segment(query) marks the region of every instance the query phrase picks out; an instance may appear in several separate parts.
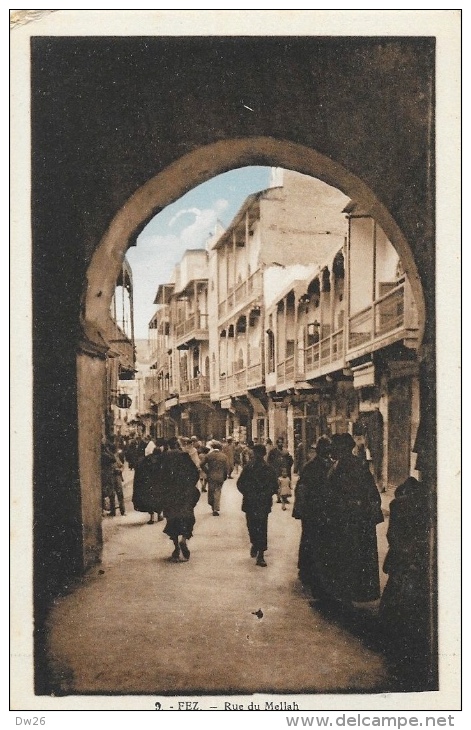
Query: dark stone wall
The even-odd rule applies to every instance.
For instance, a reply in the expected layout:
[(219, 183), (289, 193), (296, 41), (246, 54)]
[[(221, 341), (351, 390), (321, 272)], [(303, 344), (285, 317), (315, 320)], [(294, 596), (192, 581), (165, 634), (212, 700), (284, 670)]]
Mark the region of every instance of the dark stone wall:
[[(93, 252), (115, 214), (138, 187), (186, 153), (216, 141), (261, 136), (299, 143), (322, 153), (362, 179), (390, 211), (412, 247), (424, 290), (427, 310), (426, 342), (434, 343), (434, 171), (433, 122), (434, 44), (433, 38), (232, 38), (208, 37), (180, 38), (32, 37), (32, 170), (33, 282), (35, 580), (37, 631), (41, 631), (44, 610), (51, 598), (83, 570), (77, 442), (77, 398), (76, 351), (85, 274)], [(433, 432), (435, 419), (434, 388), (425, 404)], [(262, 155), (251, 163), (270, 164)]]

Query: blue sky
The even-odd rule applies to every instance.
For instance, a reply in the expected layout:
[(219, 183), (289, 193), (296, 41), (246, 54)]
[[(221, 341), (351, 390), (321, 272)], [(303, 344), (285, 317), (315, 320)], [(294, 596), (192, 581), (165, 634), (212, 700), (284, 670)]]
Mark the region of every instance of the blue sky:
[(153, 303), (158, 286), (168, 281), (173, 269), (187, 249), (204, 248), (206, 241), (214, 231), (217, 220), (227, 227), (249, 194), (269, 187), (271, 167), (246, 167), (222, 174), (197, 187), (166, 208), (152, 219), (137, 239), (137, 246), (128, 250), (127, 257), (133, 271), (135, 339), (146, 339), (148, 335), (148, 323), (156, 309)]

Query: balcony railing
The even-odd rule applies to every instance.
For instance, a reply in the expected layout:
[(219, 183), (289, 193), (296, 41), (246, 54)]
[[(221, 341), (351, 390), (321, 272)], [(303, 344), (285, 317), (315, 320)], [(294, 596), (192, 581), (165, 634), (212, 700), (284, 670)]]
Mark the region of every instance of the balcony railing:
[(353, 350), (405, 326), (405, 283), (401, 281), (399, 285), (377, 300), (370, 306), (359, 312), (349, 319), (349, 328), (348, 349)]
[(263, 373), (262, 362), (256, 364), (250, 365), (247, 369), (247, 386), (250, 387), (258, 386), (263, 384)]
[(261, 289), (262, 283), (262, 274), (260, 270), (258, 270), (248, 278), (246, 283), (247, 285), (247, 294), (250, 295), (254, 294), (258, 294)]
[(106, 324), (106, 339), (113, 351), (119, 354), (120, 364), (124, 367), (134, 367), (135, 360), (133, 344), (131, 340), (113, 319), (109, 317)]
[(375, 336), (382, 335), (403, 326), (405, 309), (404, 304), (404, 284), (400, 288), (393, 290), (375, 304)]
[(221, 395), (230, 395), (233, 391), (233, 385), (234, 379), (232, 375), (228, 376), (224, 376), (220, 377), (220, 387), (219, 387)]
[(208, 329), (208, 314), (193, 313), (184, 321), (175, 325), (175, 335), (177, 339), (185, 336), (195, 331), (204, 331)]
[(259, 362), (249, 366), (240, 368), (240, 363), (234, 363), (234, 368), (235, 372), (232, 375), (219, 377), (219, 390), (221, 395), (231, 395), (236, 393), (245, 392), (248, 388), (263, 385), (263, 364)]
[(247, 283), (245, 282), (241, 282), (234, 290), (234, 300), (235, 304), (240, 304), (245, 299), (247, 292)]
[(343, 328), (305, 349), (304, 358), (304, 369), (306, 374), (312, 373), (312, 371), (318, 370), (332, 364), (338, 365), (338, 362), (343, 359), (344, 351), (344, 330)]
[(194, 395), (198, 395), (209, 394), (210, 387), (209, 380), (209, 376), (199, 376), (186, 381), (185, 380), (181, 381), (180, 386), (180, 396)]
[(245, 367), (234, 374), (234, 388), (236, 392), (242, 391), (246, 391), (247, 387), (247, 371)]
[(310, 346), (305, 349), (305, 369), (306, 373), (319, 368), (320, 366), (320, 344), (319, 342)]
[(251, 275), (247, 280), (242, 282), (228, 292), (228, 294), (225, 300), (219, 303), (218, 308), (218, 316), (221, 318), (229, 314), (235, 307), (240, 305), (252, 297), (254, 297), (261, 293), (262, 283), (262, 274), (260, 270)]
[(146, 394), (147, 399), (152, 401), (155, 404), (161, 403), (167, 399), (171, 392), (167, 389), (158, 388), (154, 390), (151, 390), (150, 395), (147, 395), (147, 389)]
[(283, 383), (295, 380), (295, 359), (294, 354), (286, 359), (282, 362), (277, 364), (277, 383)]

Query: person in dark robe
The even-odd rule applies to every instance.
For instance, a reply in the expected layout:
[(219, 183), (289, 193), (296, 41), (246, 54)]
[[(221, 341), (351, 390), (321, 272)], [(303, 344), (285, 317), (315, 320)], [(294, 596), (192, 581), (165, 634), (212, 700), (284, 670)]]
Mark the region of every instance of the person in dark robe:
[(295, 450), (294, 469), (294, 473), (300, 474), (305, 465), (307, 461), (306, 456), (306, 451), (305, 446), (301, 439), (297, 443)]
[(275, 471), (277, 477), (281, 476), (281, 472), (283, 468), (286, 468), (288, 474), (291, 478), (293, 463), (293, 458), (286, 448), (284, 448), (284, 442), (281, 438), (276, 441), (276, 448), (272, 448), (267, 458), (267, 462)]
[(133, 493), (132, 500), (134, 508), (136, 511), (149, 513), (149, 520), (147, 524), (152, 524), (155, 522), (154, 515), (157, 514), (157, 521), (163, 521), (162, 508), (162, 491), (160, 485), (160, 471), (162, 460), (162, 444), (159, 443), (153, 453), (145, 457), (136, 465), (133, 483)]
[[(272, 448), (267, 458), (267, 462), (275, 471), (277, 478), (281, 476), (282, 469), (285, 468), (290, 478), (291, 477), (293, 462), (293, 458), (286, 448), (284, 448), (284, 442), (282, 438), (279, 438), (276, 443), (276, 447)], [(281, 504), (281, 499), (279, 496), (276, 501)]]
[(160, 472), (160, 482), (162, 493), (162, 510), (167, 522), (163, 532), (168, 535), (174, 545), (174, 550), (171, 556), (172, 562), (179, 562), (181, 553), (184, 560), (190, 559), (190, 551), (186, 542), (192, 537), (195, 523), (194, 509), (200, 497), (200, 492), (196, 485), (199, 479), (199, 471), (189, 454), (181, 450), (178, 439), (172, 437), (168, 444), (169, 448), (162, 456)]
[(332, 526), (329, 537), (326, 533), (323, 560), (322, 590), (329, 599), (348, 605), (354, 602), (370, 602), (380, 598), (379, 569), (376, 526), (384, 520), (381, 508), (381, 499), (372, 475), (352, 453), (355, 443), (351, 435), (346, 433), (332, 437), (332, 455), (334, 463), (329, 472), (327, 480), (327, 492), (328, 500), (325, 506), (325, 520)]
[(272, 440), (269, 438), (267, 438), (265, 442), (266, 452), (266, 457), (265, 457), (268, 464), (268, 462), (269, 455), (274, 446)]
[(253, 448), (254, 442), (250, 441), (247, 443), (242, 443), (241, 460), (241, 465), (242, 469), (251, 461), (253, 460)]
[(387, 534), (389, 549), (384, 562), (383, 570), (389, 577), (380, 600), (379, 619), (387, 650), (397, 659), (409, 676), (411, 672), (418, 676), (420, 668), (427, 665), (426, 657), (429, 651), (429, 628), (427, 623), (430, 613), (431, 589), (428, 581), (431, 541), (431, 503), (430, 496), (425, 484), (410, 476), (396, 489), (393, 501), (390, 504), (390, 516)]
[(333, 527), (326, 509), (329, 499), (327, 491), (327, 477), (332, 463), (330, 457), (331, 441), (326, 437), (322, 437), (317, 441), (315, 457), (306, 463), (301, 472), (295, 491), (295, 500), (293, 510), (293, 517), (301, 520), (302, 528), (298, 557), (298, 572), (299, 580), (310, 589), (315, 599), (323, 595), (323, 576), (325, 572), (325, 563), (324, 552), (330, 542)]
[(264, 554), (267, 549), (267, 536), (268, 516), (272, 508), (273, 495), (277, 493), (278, 485), (276, 473), (265, 461), (266, 449), (264, 445), (253, 445), (254, 458), (243, 469), (237, 481), (237, 487), (243, 496), (242, 509), (246, 515), (246, 521), (251, 545), (250, 556), (256, 559), (256, 566), (267, 567)]
[(125, 455), (130, 469), (134, 471), (138, 464), (145, 456), (146, 443), (142, 437), (139, 434), (137, 437), (129, 441)]

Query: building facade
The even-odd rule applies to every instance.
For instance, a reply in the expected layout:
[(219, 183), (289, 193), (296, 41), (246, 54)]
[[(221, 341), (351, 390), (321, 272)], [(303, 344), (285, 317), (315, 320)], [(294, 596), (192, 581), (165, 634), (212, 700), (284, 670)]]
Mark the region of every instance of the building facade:
[(136, 390), (135, 383), (136, 361), (134, 330), (133, 284), (131, 267), (125, 257), (117, 281), (106, 325), (106, 339), (110, 346), (106, 354), (105, 412), (104, 414), (103, 433), (108, 436), (128, 433), (128, 424), (132, 417), (131, 407), (135, 406)]
[(159, 286), (155, 301), (158, 308), (149, 325), (149, 339), (152, 343), (152, 373), (146, 380), (146, 399), (153, 416), (152, 435), (167, 438), (177, 434), (189, 436), (197, 433), (203, 437), (212, 435), (212, 413), (215, 409), (210, 400), (210, 366), (208, 308), (208, 255), (205, 249), (187, 250), (173, 272), (173, 281)]
[(230, 436), (244, 442), (283, 439), (299, 470), (312, 453), (318, 436), (349, 432), (369, 449), (377, 485), (384, 489), (398, 484), (415, 471), (414, 444), (420, 419), (417, 350), (419, 323), (412, 291), (398, 255), (384, 233), (368, 212), (325, 183), (298, 173), (274, 169), (270, 188), (248, 197), (226, 231), (220, 226), (205, 250), (188, 250), (175, 269), (172, 282), (159, 286), (155, 302), (159, 307), (149, 325), (150, 339), (155, 343), (148, 397), (154, 425), (153, 436), (196, 435), (201, 438)]

